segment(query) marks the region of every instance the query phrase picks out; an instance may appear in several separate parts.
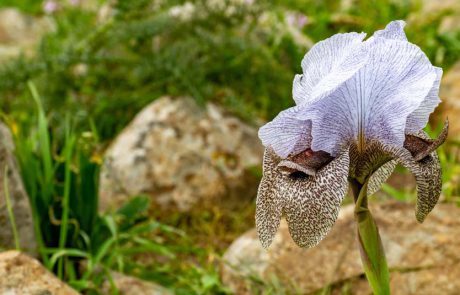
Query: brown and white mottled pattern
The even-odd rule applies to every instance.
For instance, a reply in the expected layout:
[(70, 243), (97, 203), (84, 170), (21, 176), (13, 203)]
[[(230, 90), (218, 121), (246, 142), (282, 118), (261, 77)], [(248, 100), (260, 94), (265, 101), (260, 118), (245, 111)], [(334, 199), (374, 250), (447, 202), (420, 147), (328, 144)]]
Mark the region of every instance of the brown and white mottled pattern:
[(341, 202), (346, 194), (349, 162), (349, 155), (347, 151), (341, 153), (336, 159), (317, 171), (314, 176), (294, 173), (286, 176), (277, 169), (277, 164), (280, 160), (271, 150), (267, 149), (264, 158), (264, 176), (260, 184), (256, 210), (256, 225), (259, 237), (264, 247), (269, 247), (278, 228), (282, 211), (286, 215), (291, 235), (294, 241), (301, 247), (312, 247), (318, 244), (329, 231), (337, 218)]
[(440, 196), (442, 187), (442, 178), (441, 167), (437, 153), (435, 151), (420, 161), (415, 161), (415, 160), (407, 149), (390, 149), (394, 154), (394, 155), (402, 165), (411, 171), (414, 175), (416, 180), (417, 190), (416, 217), (419, 222), (423, 222), (426, 216), (429, 214), (436, 204)]
[(382, 149), (382, 144), (378, 141), (370, 141), (366, 143), (366, 149), (363, 151), (359, 151), (357, 145), (353, 143), (350, 147), (350, 170), (349, 177), (357, 180), (361, 183), (364, 183), (370, 175), (371, 175), (389, 161), (392, 160), (391, 154)]
[(283, 205), (283, 201), (278, 192), (281, 180), (284, 177), (277, 167), (278, 163), (281, 159), (277, 157), (275, 153), (270, 149), (266, 149), (264, 154), (263, 165), (263, 176), (259, 186), (256, 203), (256, 215), (255, 220), (258, 234), (263, 247), (267, 248), (271, 243), (275, 234), (278, 229), (282, 212)]
[(398, 163), (396, 160), (392, 160), (384, 164), (373, 173), (370, 178), (368, 184), (368, 188), (367, 193), (369, 197), (371, 195), (378, 191), (384, 182), (390, 177)]
[[(435, 206), (440, 196), (442, 186), (441, 169), (439, 159), (435, 150), (444, 140), (432, 140), (422, 131), (414, 135), (406, 135), (412, 144), (405, 144), (405, 147), (398, 147), (386, 145), (378, 141), (370, 143), (365, 153), (360, 154), (352, 147), (350, 151), (350, 176), (362, 181), (366, 175), (375, 171), (370, 180), (372, 186), (367, 192), (371, 194), (377, 190), (381, 183), (377, 178), (383, 178), (389, 174), (396, 161), (411, 171), (411, 173), (415, 176), (417, 187), (416, 219), (421, 223), (428, 214)], [(417, 155), (423, 154), (427, 150), (431, 150), (430, 154), (417, 161)], [(440, 134), (441, 139), (446, 137), (447, 129)], [(393, 159), (389, 163), (387, 158)], [(434, 143), (438, 145), (433, 149)]]
[(348, 188), (348, 180), (349, 155), (348, 151), (343, 151), (337, 158), (317, 172), (315, 176), (306, 178), (287, 177), (283, 182), (283, 186), (279, 188), (285, 203), (284, 210), (288, 224), (290, 233), (294, 241), (301, 247), (312, 247), (317, 245), (331, 229), (337, 218), (341, 203), (347, 192)]
[(416, 176), (418, 191), (417, 214), (420, 223), (432, 209), (436, 203), (441, 190), (441, 169), (436, 150), (446, 139), (448, 134), (448, 121), (446, 120), (444, 128), (440, 134), (436, 139), (432, 139), (423, 131), (413, 134), (406, 134), (406, 137), (403, 148), (386, 145), (378, 141), (372, 141), (368, 143), (365, 151), (360, 153), (357, 149), (357, 146), (352, 144), (350, 150), (350, 177), (358, 180), (363, 183), (369, 174), (368, 195), (375, 193), (380, 187), (382, 183), (386, 181), (393, 171), (396, 165), (400, 163), (407, 168)]
[[(266, 248), (270, 245), (279, 226), (281, 215), (285, 213), (291, 235), (296, 244), (302, 247), (311, 247), (317, 245), (332, 227), (337, 217), (341, 202), (347, 191), (347, 179), (354, 179), (361, 183), (368, 181), (368, 195), (375, 193), (391, 174), (399, 162), (414, 174), (417, 184), (417, 194), (416, 217), (418, 221), (422, 222), (438, 201), (441, 191), (441, 169), (439, 159), (435, 150), (447, 137), (448, 123), (445, 127), (437, 139), (431, 139), (422, 131), (416, 134), (407, 134), (404, 147), (390, 146), (376, 140), (367, 142), (365, 150), (360, 152), (356, 144), (351, 144), (348, 149), (343, 149), (334, 160), (311, 150), (306, 150), (298, 155), (289, 157), (284, 160), (277, 156), (273, 150), (266, 149), (264, 157), (264, 175), (259, 187), (256, 212), (256, 226), (262, 245)], [(321, 160), (312, 165), (309, 157), (316, 157)], [(427, 155), (419, 160), (420, 155)]]
[(413, 173), (416, 179), (417, 191), (416, 217), (419, 222), (423, 222), (426, 217), (435, 206), (440, 196), (442, 189), (442, 174), (440, 162), (436, 150), (447, 138), (449, 125), (446, 119), (444, 127), (438, 138), (432, 140), (423, 130), (415, 134), (410, 134), (406, 135), (405, 148), (397, 150), (393, 148), (388, 148), (399, 162)]

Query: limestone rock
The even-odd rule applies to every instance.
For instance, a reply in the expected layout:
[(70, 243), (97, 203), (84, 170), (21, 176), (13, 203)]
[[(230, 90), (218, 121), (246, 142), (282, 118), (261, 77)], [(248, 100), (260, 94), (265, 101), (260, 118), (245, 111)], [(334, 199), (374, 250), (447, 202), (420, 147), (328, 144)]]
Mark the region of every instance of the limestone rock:
[(75, 291), (61, 281), (41, 265), (37, 260), (17, 251), (8, 251), (0, 253), (0, 294), (39, 294), (62, 295), (78, 295), (79, 293)]
[(263, 148), (258, 139), (256, 129), (245, 124), (236, 118), (226, 114), (217, 106), (209, 104), (204, 108), (199, 106), (190, 98), (176, 98), (164, 97), (155, 101), (142, 110), (129, 125), (116, 139), (105, 155), (105, 162), (101, 173), (100, 192), (100, 205), (103, 210), (117, 207), (131, 196), (142, 194), (150, 195), (152, 199), (163, 208), (177, 208), (185, 212), (197, 204), (201, 206), (211, 203), (228, 202), (254, 196), (257, 190), (258, 176), (251, 170), (255, 167), (260, 167), (263, 153)]
[[(438, 294), (455, 295), (459, 293), (460, 285), (458, 278), (460, 274), (460, 267), (457, 265), (448, 265), (446, 266), (429, 268), (412, 271), (392, 272), (390, 285), (391, 284), (392, 294), (397, 295), (427, 295)], [(357, 278), (350, 283), (349, 288), (349, 294), (360, 295), (371, 295), (372, 292), (365, 278)], [(332, 294), (337, 295), (343, 294), (341, 288), (335, 288)]]
[(5, 183), (5, 169), (7, 169), (7, 183), (8, 191), (17, 231), (20, 244), (22, 248), (32, 254), (36, 254), (36, 242), (31, 209), (28, 196), (24, 188), (21, 177), (19, 173), (18, 166), (14, 154), (14, 143), (10, 131), (4, 124), (0, 123), (0, 248), (14, 248), (15, 246), (12, 223), (8, 215)]
[[(172, 295), (173, 293), (162, 287), (154, 283), (150, 282), (144, 281), (140, 279), (119, 273), (115, 272), (112, 272), (112, 278), (119, 295)], [(112, 294), (110, 284), (106, 280), (102, 288), (102, 294)]]
[(0, 62), (6, 61), (23, 53), (24, 54), (29, 55), (33, 53), (36, 45), (44, 34), (54, 29), (54, 23), (48, 18), (43, 17), (39, 18), (25, 15), (16, 9), (12, 8), (0, 9)]
[[(356, 230), (353, 217), (353, 205), (342, 208), (338, 221), (327, 237), (316, 247), (309, 249), (298, 248), (289, 236), (287, 225), (283, 222), (275, 239), (268, 251), (262, 248), (254, 229), (248, 232), (234, 242), (224, 255), (224, 263), (222, 267), (222, 278), (224, 283), (238, 294), (249, 294), (261, 286), (250, 282), (249, 277), (270, 281), (274, 275), (283, 286), (292, 292), (307, 294), (331, 285), (335, 294), (340, 294), (339, 290), (346, 287), (354, 291), (349, 294), (371, 294), (363, 275), (355, 234)], [(428, 217), (424, 224), (418, 224), (414, 216), (414, 206), (409, 204), (390, 202), (371, 204), (371, 210), (379, 226), (391, 273), (391, 282), (392, 294), (457, 294), (460, 290), (460, 281), (456, 279), (460, 272), (460, 254), (458, 250), (460, 246), (460, 209), (453, 205), (439, 204)]]

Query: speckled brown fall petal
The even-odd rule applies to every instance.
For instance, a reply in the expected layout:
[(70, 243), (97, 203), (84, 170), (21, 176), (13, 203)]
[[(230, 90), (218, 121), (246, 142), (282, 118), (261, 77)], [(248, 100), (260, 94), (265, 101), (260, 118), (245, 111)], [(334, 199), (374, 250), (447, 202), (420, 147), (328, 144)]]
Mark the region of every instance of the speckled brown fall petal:
[(437, 156), (436, 152), (432, 152), (431, 154), (420, 161), (416, 161), (408, 150), (402, 148), (386, 147), (387, 150), (392, 153), (399, 163), (400, 163), (414, 174), (416, 180), (417, 190), (416, 217), (419, 222), (423, 222), (428, 213), (435, 207), (440, 195), (442, 186), (441, 177), (441, 168), (438, 156)]
[(312, 247), (318, 244), (330, 230), (334, 224), (337, 218), (341, 203), (347, 192), (348, 188), (348, 182), (349, 154), (347, 149), (335, 159), (317, 172), (315, 176), (300, 179), (292, 178), (286, 178), (283, 182), (280, 188), (280, 192), (284, 201), (284, 210), (289, 227), (290, 233), (294, 241), (301, 247)]
[(279, 226), (281, 212), (285, 213), (293, 240), (301, 247), (311, 247), (317, 245), (333, 226), (337, 217), (341, 202), (346, 194), (347, 190), (347, 181), (349, 162), (349, 155), (348, 150), (343, 152), (335, 159), (319, 170), (312, 176), (296, 172), (290, 175), (282, 174), (277, 166), (280, 159), (271, 151), (267, 149), (264, 158), (264, 176), (260, 185), (256, 205), (256, 225), (259, 237), (264, 247), (269, 247)]
[[(438, 138), (434, 140), (429, 137), (423, 130), (412, 136), (418, 138), (417, 142), (419, 146), (405, 144), (405, 148), (399, 150), (393, 149), (393, 154), (397, 160), (414, 174), (416, 181), (417, 189), (416, 218), (419, 222), (423, 222), (426, 217), (435, 206), (440, 196), (442, 189), (442, 174), (440, 162), (436, 150), (447, 138), (448, 130), (448, 122), (447, 120), (444, 127)], [(425, 155), (422, 159), (419, 155)]]

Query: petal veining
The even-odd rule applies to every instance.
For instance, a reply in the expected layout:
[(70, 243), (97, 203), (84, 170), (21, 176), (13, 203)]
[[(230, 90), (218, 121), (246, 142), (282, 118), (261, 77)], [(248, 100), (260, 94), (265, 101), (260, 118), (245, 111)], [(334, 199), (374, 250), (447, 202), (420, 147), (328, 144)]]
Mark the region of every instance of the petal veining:
[(416, 46), (407, 42), (383, 38), (373, 38), (366, 41), (370, 55), (368, 63), (351, 78), (325, 98), (309, 106), (307, 110), (295, 113), (298, 120), (312, 120), (312, 138), (311, 149), (316, 150), (323, 150), (335, 156), (344, 142), (356, 142), (360, 151), (364, 151), (366, 141), (379, 140), (386, 144), (399, 146), (403, 145), (407, 117), (419, 107), (431, 89), (436, 76), (435, 70), (423, 52)]
[(383, 30), (376, 31), (374, 34), (375, 37), (378, 37), (390, 39), (394, 39), (403, 41), (407, 41), (407, 38), (404, 31), (404, 28), (406, 24), (405, 22), (401, 20), (396, 20), (398, 21), (393, 21), (388, 24), (387, 25)]
[(277, 155), (285, 159), (289, 155), (298, 153), (310, 147), (311, 139), (311, 121), (307, 120), (301, 120), (296, 118), (296, 114), (300, 111), (301, 107), (298, 106), (290, 108), (279, 113), (275, 119), (261, 127), (258, 134), (264, 146), (272, 148)]
[(319, 42), (312, 47), (305, 56), (302, 61), (303, 74), (295, 76), (293, 84), (293, 97), (296, 104), (309, 103), (326, 95), (335, 89), (358, 71), (367, 62), (367, 54), (363, 49), (363, 45), (362, 41), (366, 35), (365, 33), (345, 33), (343, 34), (337, 34), (325, 40)]
[(439, 104), (441, 101), (439, 97), (439, 92), (440, 84), (443, 72), (441, 68), (434, 67), (436, 78), (429, 92), (418, 108), (408, 116), (406, 124), (406, 133), (417, 132), (423, 129), (427, 125), (430, 115)]

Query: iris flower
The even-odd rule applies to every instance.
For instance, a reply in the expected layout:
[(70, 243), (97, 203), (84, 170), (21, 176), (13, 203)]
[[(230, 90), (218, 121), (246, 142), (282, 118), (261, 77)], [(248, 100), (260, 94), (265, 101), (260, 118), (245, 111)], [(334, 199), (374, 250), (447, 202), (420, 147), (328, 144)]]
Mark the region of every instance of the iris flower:
[[(420, 48), (408, 41), (403, 29), (406, 24), (402, 21), (394, 21), (364, 41), (366, 33), (349, 33), (337, 34), (318, 43), (310, 49), (301, 62), (303, 73), (294, 77), (292, 93), (296, 105), (281, 112), (278, 116), (259, 130), (259, 136), (265, 148), (263, 167), (263, 177), (260, 184), (256, 204), (256, 227), (263, 247), (270, 245), (279, 226), (281, 215), (285, 215), (292, 238), (300, 247), (311, 247), (317, 245), (330, 230), (337, 218), (341, 203), (347, 192), (349, 184), (354, 188), (365, 189), (365, 195), (372, 195), (390, 175), (398, 162), (409, 169), (415, 176), (417, 187), (416, 218), (421, 223), (439, 200), (441, 189), (441, 169), (436, 150), (446, 139), (448, 126), (447, 119), (443, 130), (437, 139), (431, 139), (423, 130), (427, 123), (430, 115), (440, 102), (438, 95), (442, 69), (432, 65)], [(355, 202), (359, 194), (359, 190), (355, 195)]]

